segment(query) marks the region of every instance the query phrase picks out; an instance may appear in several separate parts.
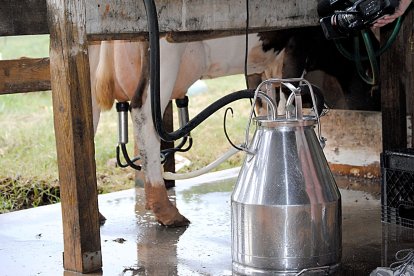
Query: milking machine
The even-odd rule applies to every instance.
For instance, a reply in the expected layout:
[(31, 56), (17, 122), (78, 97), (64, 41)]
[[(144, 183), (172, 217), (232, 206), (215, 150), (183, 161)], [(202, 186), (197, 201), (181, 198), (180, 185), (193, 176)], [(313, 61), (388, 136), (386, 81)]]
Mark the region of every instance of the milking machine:
[[(341, 236), (341, 197), (322, 150), (324, 140), (321, 135), (319, 118), (323, 107), (323, 101), (312, 85), (302, 78), (290, 79), (272, 79), (264, 81), (254, 90), (243, 90), (225, 96), (211, 105), (191, 120), (185, 110), (180, 116), (181, 121), (179, 130), (169, 133), (163, 129), (159, 98), (159, 41), (157, 15), (154, 2), (150, 0), (145, 0), (150, 36), (150, 57), (151, 101), (153, 122), (162, 140), (171, 141), (182, 138), (214, 112), (237, 99), (253, 98), (250, 115), (246, 129), (245, 142), (240, 148), (245, 152), (246, 156), (231, 197), (231, 217), (232, 261), (233, 273), (237, 275), (305, 275), (329, 274), (338, 270), (340, 265), (342, 245)], [(126, 114), (128, 110), (128, 105), (118, 103), (117, 108), (119, 115), (119, 144), (128, 165), (137, 159), (130, 160), (124, 146), (128, 141)], [(277, 114), (277, 109), (273, 99), (266, 94), (267, 88), (276, 84), (284, 88), (291, 93), (286, 103), (286, 114)], [(268, 116), (254, 116), (254, 110), (257, 98), (262, 98), (268, 104)], [(302, 103), (304, 94), (309, 94), (312, 104), (311, 109), (303, 110)], [(256, 129), (250, 141), (250, 129), (253, 121)], [(185, 104), (180, 107), (185, 109)]]
[[(126, 148), (128, 141), (128, 120), (129, 102), (116, 102), (116, 108), (118, 115), (118, 144), (116, 148), (116, 157), (118, 166), (123, 168), (128, 166), (133, 168), (137, 170), (141, 170), (141, 166), (135, 164), (141, 157), (130, 158)], [(166, 159), (168, 155), (174, 152), (183, 152), (187, 151), (191, 148), (192, 144), (192, 139), (189, 132), (187, 133), (176, 147), (167, 149), (161, 151), (161, 160), (162, 164)], [(186, 97), (183, 99), (176, 100), (177, 109), (178, 113), (180, 127), (188, 123), (189, 119), (188, 108), (188, 98)], [(126, 164), (123, 164), (120, 158), (120, 150), (126, 162)], [(188, 140), (189, 144), (185, 149), (184, 147)]]
[[(124, 168), (129, 166), (137, 170), (141, 170), (140, 166), (134, 163), (140, 158), (135, 158), (131, 160), (129, 156), (126, 147), (127, 142), (128, 144), (128, 120), (129, 102), (116, 102), (116, 108), (118, 115), (118, 144), (116, 148), (116, 157), (118, 166)], [(122, 150), (122, 154), (127, 164), (123, 164), (120, 159), (120, 150)]]
[[(189, 131), (192, 130), (217, 111), (227, 105), (237, 100), (244, 99), (251, 99), (255, 97), (255, 90), (241, 90), (225, 96), (213, 103), (191, 120), (189, 120), (188, 107), (188, 98), (183, 99), (176, 101), (180, 128), (175, 132), (179, 135), (183, 135), (183, 139), (177, 147), (163, 150), (161, 152), (161, 162), (164, 162), (169, 153), (176, 152), (182, 152), (187, 151), (191, 148), (192, 142)], [(134, 164), (141, 158), (137, 157), (132, 159), (130, 158), (126, 148), (128, 141), (128, 120), (129, 102), (118, 102), (116, 105), (116, 109), (118, 113), (118, 144), (116, 150), (116, 157), (118, 166), (123, 167), (127, 167), (129, 166), (137, 170), (141, 170), (141, 166)], [(163, 175), (164, 179), (169, 180), (187, 179), (201, 175), (213, 169), (239, 151), (239, 149), (232, 148), (219, 158), (203, 168), (189, 173), (183, 174), (164, 172)], [(259, 91), (256, 96), (269, 104), (270, 107), (274, 105), (271, 98), (266, 93)], [(123, 164), (120, 158), (121, 151), (126, 163), (127, 164)], [(183, 149), (188, 137), (189, 143), (188, 147)], [(186, 132), (182, 129), (187, 129)]]
[[(325, 275), (335, 272), (339, 267), (341, 256), (341, 197), (320, 145), (325, 141), (320, 135), (320, 124), (315, 95), (311, 85), (305, 79), (272, 79), (265, 82), (255, 90), (259, 91), (262, 85), (272, 83), (287, 87), (292, 92), (286, 103), (286, 114), (280, 115), (273, 114), (274, 119), (266, 117), (253, 117), (253, 107), (248, 125), (246, 129), (245, 160), (241, 168), (231, 199), (231, 211), (233, 272), (238, 275), (310, 275), (320, 274)], [(312, 112), (305, 114), (302, 108), (301, 86), (294, 86), (298, 82), (304, 82), (309, 89), (313, 104)], [(251, 141), (249, 141), (249, 132), (251, 121), (255, 123), (256, 129)], [(318, 137), (313, 129), (317, 126)]]
[[(179, 116), (181, 120), (179, 129), (171, 133), (166, 132), (162, 124), (162, 119), (160, 108), (159, 93), (158, 89), (158, 101), (155, 101), (154, 105), (158, 108), (159, 112), (157, 116), (154, 115), (153, 119), (160, 123), (153, 123), (158, 125), (157, 131), (163, 141), (173, 141), (184, 137), (180, 145), (173, 149), (168, 149), (161, 152), (161, 159), (164, 160), (166, 155), (171, 152), (182, 151), (188, 150), (189, 148), (183, 150), (181, 147), (185, 144), (186, 138), (192, 130), (207, 119), (211, 115), (227, 105), (237, 100), (244, 99), (251, 99), (255, 95), (254, 90), (247, 89), (245, 90), (237, 91), (229, 94), (214, 102), (207, 107), (188, 122), (188, 107), (184, 106), (177, 108), (183, 112)], [(119, 136), (117, 150), (117, 161), (119, 166), (122, 167), (130, 166), (135, 169), (141, 170), (140, 166), (134, 164), (135, 161), (139, 160), (139, 157), (130, 159), (126, 149), (126, 145), (128, 142), (128, 120), (127, 122), (129, 105), (126, 101), (121, 103), (117, 103), (119, 129)], [(120, 149), (127, 164), (122, 164), (120, 157)], [(263, 98), (266, 102), (268, 96), (260, 92), (258, 97)], [(155, 92), (151, 89), (151, 98)], [(173, 179), (171, 174), (169, 178)], [(159, 129), (162, 132), (158, 132)]]

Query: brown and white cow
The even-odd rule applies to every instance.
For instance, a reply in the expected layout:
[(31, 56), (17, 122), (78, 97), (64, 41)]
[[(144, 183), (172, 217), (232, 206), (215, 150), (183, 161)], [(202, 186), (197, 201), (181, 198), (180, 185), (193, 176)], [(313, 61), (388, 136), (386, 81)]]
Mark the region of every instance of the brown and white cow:
[[(135, 139), (139, 144), (141, 160), (145, 175), (146, 208), (152, 210), (159, 222), (168, 226), (186, 226), (189, 222), (168, 199), (160, 164), (160, 140), (153, 126), (149, 96), (148, 67), (148, 42), (111, 41), (90, 47), (91, 80), (92, 78), (94, 126), (96, 131), (100, 110), (110, 109), (114, 101), (131, 101), (131, 115), (133, 123)], [(353, 71), (353, 64), (343, 59), (338, 63), (338, 54), (332, 43), (324, 39), (319, 26), (310, 28), (292, 29), (249, 35), (247, 70), (248, 75), (267, 73), (267, 77), (300, 77), (305, 69), (310, 70), (321, 69), (337, 77), (343, 86), (349, 85)], [(169, 43), (163, 37), (160, 41), (160, 54), (161, 66), (160, 70), (161, 110), (164, 111), (170, 99), (183, 98), (190, 86), (199, 79), (218, 77), (244, 73), (245, 35), (228, 37), (187, 43)], [(95, 62), (98, 55), (100, 62)]]

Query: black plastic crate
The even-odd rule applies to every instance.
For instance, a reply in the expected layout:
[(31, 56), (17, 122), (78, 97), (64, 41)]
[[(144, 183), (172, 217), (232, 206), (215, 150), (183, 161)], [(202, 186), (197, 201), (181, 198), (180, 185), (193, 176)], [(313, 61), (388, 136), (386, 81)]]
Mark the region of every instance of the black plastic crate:
[(414, 228), (414, 151), (413, 147), (408, 149), (404, 149), (391, 151), (384, 151), (381, 155), (382, 188), (381, 202), (382, 206), (382, 221), (384, 222), (396, 224), (411, 228)]

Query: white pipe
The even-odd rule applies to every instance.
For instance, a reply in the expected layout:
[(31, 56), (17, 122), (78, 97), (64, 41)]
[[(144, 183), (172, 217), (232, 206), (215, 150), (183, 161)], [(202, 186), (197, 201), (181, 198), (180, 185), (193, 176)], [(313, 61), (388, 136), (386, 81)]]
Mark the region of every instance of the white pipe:
[(163, 172), (163, 178), (167, 180), (179, 180), (191, 178), (199, 176), (208, 172), (215, 168), (219, 165), (238, 152), (239, 152), (239, 150), (233, 147), (230, 149), (223, 155), (208, 165), (198, 170), (187, 173), (179, 173)]

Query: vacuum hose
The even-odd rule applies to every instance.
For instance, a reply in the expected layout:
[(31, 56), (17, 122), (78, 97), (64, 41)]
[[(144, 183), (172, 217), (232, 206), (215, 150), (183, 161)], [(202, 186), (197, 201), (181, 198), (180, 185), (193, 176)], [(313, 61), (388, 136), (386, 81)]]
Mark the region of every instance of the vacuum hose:
[(191, 120), (185, 125), (173, 132), (168, 132), (163, 128), (160, 98), (160, 58), (159, 31), (156, 7), (153, 0), (144, 0), (147, 17), (149, 37), (150, 53), (150, 78), (151, 84), (150, 86), (152, 117), (155, 128), (161, 139), (165, 141), (173, 141), (181, 138), (187, 135), (192, 130), (200, 124), (216, 111), (228, 104), (234, 101), (245, 98), (254, 98), (254, 90), (243, 90), (227, 95), (210, 105)]

